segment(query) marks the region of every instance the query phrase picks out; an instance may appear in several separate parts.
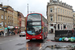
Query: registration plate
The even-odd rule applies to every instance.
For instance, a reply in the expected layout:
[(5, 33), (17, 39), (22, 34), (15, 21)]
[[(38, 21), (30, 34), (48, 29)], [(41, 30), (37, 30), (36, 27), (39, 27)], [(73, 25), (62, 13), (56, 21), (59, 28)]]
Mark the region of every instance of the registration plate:
[(32, 40), (36, 40), (36, 38), (32, 38)]

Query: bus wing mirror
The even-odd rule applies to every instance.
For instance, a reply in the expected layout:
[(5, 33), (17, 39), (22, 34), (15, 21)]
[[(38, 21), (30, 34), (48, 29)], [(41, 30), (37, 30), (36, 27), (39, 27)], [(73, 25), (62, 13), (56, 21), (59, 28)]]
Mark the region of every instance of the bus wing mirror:
[(26, 28), (25, 29), (26, 31)]

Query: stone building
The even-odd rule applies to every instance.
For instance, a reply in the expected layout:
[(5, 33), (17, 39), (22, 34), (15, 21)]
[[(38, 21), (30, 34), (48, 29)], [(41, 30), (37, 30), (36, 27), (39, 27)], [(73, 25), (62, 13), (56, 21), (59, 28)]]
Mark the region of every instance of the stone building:
[(73, 12), (73, 25), (75, 29), (75, 12)]
[(25, 17), (25, 28), (26, 26), (26, 18), (28, 17)]
[(14, 27), (18, 27), (19, 29), (19, 24), (18, 15), (17, 11), (14, 11), (13, 14), (13, 25)]
[(71, 30), (73, 27), (73, 11), (72, 6), (69, 5), (65, 3), (61, 2), (58, 0), (50, 0), (50, 1), (47, 5), (47, 13), (48, 27), (48, 31), (52, 31), (50, 32), (55, 33), (55, 30)]
[(7, 27), (12, 26), (14, 29), (15, 26), (19, 27), (18, 23), (19, 24), (18, 16), (18, 12), (14, 10), (11, 6), (4, 5), (4, 7), (1, 3), (0, 5), (0, 23), (3, 27)]
[[(19, 25), (19, 18), (18, 20), (19, 16), (18, 18), (18, 12), (14, 10), (11, 6), (5, 5), (0, 4), (0, 25), (6, 29), (7, 29), (8, 33), (10, 31), (8, 30), (14, 31), (15, 29), (13, 28), (20, 28)], [(16, 31), (15, 30), (15, 32), (16, 32)], [(17, 32), (18, 32), (18, 31), (17, 30)]]
[(19, 18), (19, 24), (21, 31), (25, 31), (25, 19), (24, 15), (20, 12), (18, 12), (18, 18), (19, 16), (18, 20)]
[(20, 18), (22, 19), (21, 24), (21, 31), (25, 31), (25, 17)]
[(2, 6), (4, 5), (0, 4), (0, 22), (1, 26), (6, 27), (8, 23), (8, 20), (6, 8)]
[(8, 20), (7, 18), (8, 25), (7, 23), (8, 27), (11, 26), (13, 27), (11, 28), (15, 28), (13, 26), (13, 13), (14, 11), (12, 7), (8, 6), (3, 6), (7, 8), (6, 10), (7, 12), (7, 16)]

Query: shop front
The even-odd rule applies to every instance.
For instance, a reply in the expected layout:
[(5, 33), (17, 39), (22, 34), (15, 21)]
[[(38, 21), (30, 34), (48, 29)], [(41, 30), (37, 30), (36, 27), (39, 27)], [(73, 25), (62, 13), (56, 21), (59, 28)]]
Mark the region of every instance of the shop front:
[(8, 26), (8, 35), (15, 35), (15, 31), (14, 33), (15, 30), (13, 26)]
[(0, 26), (0, 36), (3, 36), (4, 34), (4, 27)]
[(15, 34), (19, 34), (20, 32), (20, 28), (16, 26), (15, 27)]

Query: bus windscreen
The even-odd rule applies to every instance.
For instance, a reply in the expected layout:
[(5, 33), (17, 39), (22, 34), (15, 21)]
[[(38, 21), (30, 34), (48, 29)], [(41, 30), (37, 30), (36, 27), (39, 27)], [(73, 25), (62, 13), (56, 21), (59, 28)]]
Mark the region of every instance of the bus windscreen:
[(41, 33), (41, 26), (27, 26), (27, 33), (31, 35), (37, 35)]

